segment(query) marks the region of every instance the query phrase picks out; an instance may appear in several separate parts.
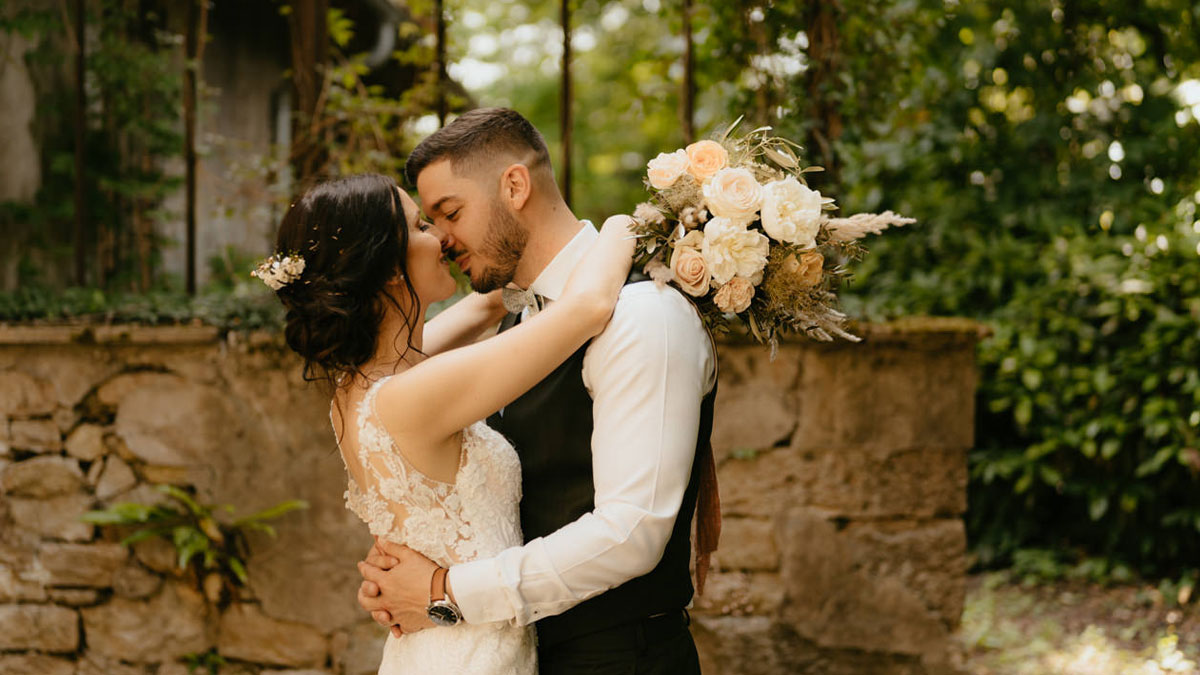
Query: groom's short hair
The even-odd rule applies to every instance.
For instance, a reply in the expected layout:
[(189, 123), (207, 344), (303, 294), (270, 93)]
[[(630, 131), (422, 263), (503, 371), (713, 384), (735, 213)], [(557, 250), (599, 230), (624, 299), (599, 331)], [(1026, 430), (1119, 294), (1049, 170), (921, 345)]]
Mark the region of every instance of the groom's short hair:
[(548, 149), (540, 132), (518, 112), (507, 108), (492, 107), (474, 109), (463, 114), (419, 143), (407, 160), (405, 172), (410, 183), (415, 186), (419, 173), (433, 163), (447, 158), (456, 174), (488, 167), (500, 161), (505, 163), (520, 162), (525, 164), (532, 174), (544, 173), (553, 185), (553, 173)]

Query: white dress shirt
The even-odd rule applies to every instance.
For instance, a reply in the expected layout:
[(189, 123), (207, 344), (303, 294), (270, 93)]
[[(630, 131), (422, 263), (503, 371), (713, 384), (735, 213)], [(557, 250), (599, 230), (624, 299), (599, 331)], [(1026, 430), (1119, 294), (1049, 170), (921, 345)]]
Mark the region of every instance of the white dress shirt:
[[(506, 550), (492, 558), (457, 564), (448, 571), (451, 588), (467, 623), (511, 620), (521, 625), (564, 612), (579, 603), (652, 570), (662, 557), (688, 484), (695, 453), (702, 398), (715, 386), (715, 353), (693, 304), (675, 289), (645, 282), (624, 286), (609, 325), (587, 347), (582, 368), (583, 381), (593, 401), (592, 465), (595, 494), (595, 509), (548, 535)], [(588, 222), (529, 287), (549, 303), (559, 298), (570, 275), (599, 234)]]

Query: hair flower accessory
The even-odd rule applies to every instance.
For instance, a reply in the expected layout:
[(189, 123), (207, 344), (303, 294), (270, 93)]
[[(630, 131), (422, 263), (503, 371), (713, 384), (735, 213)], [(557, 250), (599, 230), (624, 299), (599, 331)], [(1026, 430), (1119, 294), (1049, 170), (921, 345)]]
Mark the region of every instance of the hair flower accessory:
[(273, 290), (277, 291), (300, 277), (305, 268), (305, 259), (297, 253), (282, 255), (276, 253), (267, 258), (258, 265), (251, 275), (260, 279)]

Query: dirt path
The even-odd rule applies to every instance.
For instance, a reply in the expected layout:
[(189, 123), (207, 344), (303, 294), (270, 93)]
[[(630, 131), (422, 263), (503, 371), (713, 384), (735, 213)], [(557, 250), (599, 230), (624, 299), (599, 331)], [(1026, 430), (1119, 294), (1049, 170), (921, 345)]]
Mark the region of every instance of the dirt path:
[(1142, 585), (1103, 586), (1075, 581), (1040, 582), (1026, 585), (1012, 580), (1007, 572), (974, 575), (970, 581), (961, 634), (968, 651), (971, 675), (1124, 675), (1199, 674), (1200, 666), (1200, 598), (1167, 584), (1164, 588)]

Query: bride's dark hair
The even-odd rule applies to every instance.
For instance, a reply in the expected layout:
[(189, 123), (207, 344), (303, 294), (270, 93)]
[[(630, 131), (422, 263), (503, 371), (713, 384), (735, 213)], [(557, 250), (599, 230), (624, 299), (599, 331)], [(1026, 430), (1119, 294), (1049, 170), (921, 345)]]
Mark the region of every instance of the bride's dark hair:
[[(275, 291), (286, 309), (285, 339), (289, 347), (305, 359), (304, 379), (336, 383), (341, 376), (357, 374), (376, 351), (386, 301), (399, 311), (409, 329), (407, 349), (412, 350), (412, 331), (422, 310), (417, 294), (406, 272), (408, 228), (395, 180), (378, 174), (361, 174), (328, 181), (311, 188), (289, 208), (278, 229), (276, 248), (278, 255), (300, 254), (306, 263), (299, 277)], [(408, 310), (386, 289), (386, 283), (400, 273), (410, 300)]]

